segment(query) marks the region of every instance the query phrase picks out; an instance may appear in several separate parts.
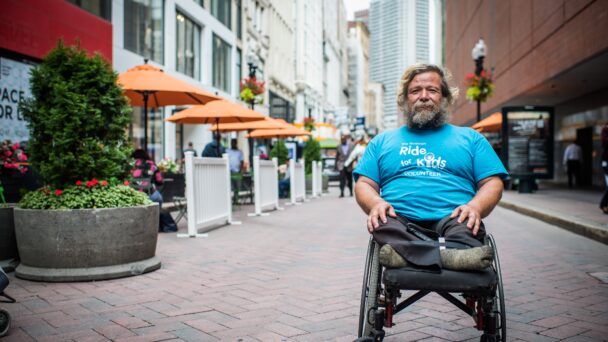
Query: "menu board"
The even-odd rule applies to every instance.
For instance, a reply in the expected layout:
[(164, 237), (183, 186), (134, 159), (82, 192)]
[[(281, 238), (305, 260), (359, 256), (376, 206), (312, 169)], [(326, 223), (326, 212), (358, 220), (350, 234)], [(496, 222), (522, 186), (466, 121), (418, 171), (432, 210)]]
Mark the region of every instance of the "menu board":
[(553, 109), (548, 107), (540, 107), (526, 106), (524, 107), (509, 107), (503, 108), (503, 137), (505, 137), (505, 142), (503, 145), (503, 152), (506, 157), (506, 165), (512, 177), (531, 176), (538, 178), (553, 178)]

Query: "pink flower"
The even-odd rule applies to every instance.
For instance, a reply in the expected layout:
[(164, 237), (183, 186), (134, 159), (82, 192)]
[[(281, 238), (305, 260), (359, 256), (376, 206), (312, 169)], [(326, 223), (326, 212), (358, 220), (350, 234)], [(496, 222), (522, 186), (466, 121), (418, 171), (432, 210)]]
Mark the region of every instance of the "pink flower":
[(126, 186), (130, 185), (129, 184), (129, 182), (130, 181), (126, 180), (122, 183)]
[(84, 183), (80, 180), (78, 180), (74, 183), (78, 186), (80, 186)]
[(142, 160), (140, 159), (136, 159), (135, 162), (135, 166), (140, 166), (142, 162)]
[(108, 184), (109, 183), (105, 180), (104, 180), (99, 183), (103, 186), (107, 186)]
[(59, 189), (57, 189), (56, 191), (55, 189), (55, 194), (56, 196), (60, 196), (61, 195), (63, 191)]
[(25, 154), (26, 153), (20, 153), (18, 156), (19, 161), (23, 162), (27, 161), (28, 158), (27, 157)]
[(11, 157), (13, 153), (9, 150), (5, 150), (4, 154), (6, 158), (7, 157)]
[(142, 170), (138, 169), (134, 171), (133, 172), (133, 177), (141, 177), (142, 173)]
[(13, 150), (17, 150), (20, 149), (20, 144), (18, 143), (14, 143), (12, 146)]
[(26, 167), (22, 167), (20, 170), (21, 173), (24, 174), (27, 172), (28, 168)]

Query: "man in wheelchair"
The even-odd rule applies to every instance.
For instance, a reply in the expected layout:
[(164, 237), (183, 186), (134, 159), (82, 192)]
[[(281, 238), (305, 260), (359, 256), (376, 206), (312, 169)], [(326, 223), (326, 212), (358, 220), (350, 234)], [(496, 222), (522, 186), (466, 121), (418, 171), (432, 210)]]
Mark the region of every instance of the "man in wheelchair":
[(381, 247), (378, 256), (379, 263), (386, 268), (398, 268), (410, 265), (431, 271), (450, 270), (474, 271), (488, 268), (493, 262), (492, 246), (484, 245), (485, 229), (481, 219), (489, 215), (502, 196), (503, 185), (501, 178), (508, 176), (505, 168), (487, 140), (473, 129), (449, 124), (448, 106), (454, 101), (457, 90), (449, 88), (445, 71), (434, 65), (418, 64), (410, 67), (403, 73), (397, 98), (398, 107), (404, 116), (406, 124), (398, 129), (386, 131), (372, 139), (354, 172), (356, 200), (367, 216), (367, 228), (376, 243)]

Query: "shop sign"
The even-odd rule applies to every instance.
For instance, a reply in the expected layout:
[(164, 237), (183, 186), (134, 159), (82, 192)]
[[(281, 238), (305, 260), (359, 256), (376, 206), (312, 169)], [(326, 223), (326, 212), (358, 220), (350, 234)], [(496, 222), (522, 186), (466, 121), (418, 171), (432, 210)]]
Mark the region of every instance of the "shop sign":
[(546, 107), (526, 106), (522, 107), (506, 107), (502, 109), (503, 121), (503, 155), (511, 177), (518, 178), (523, 177), (546, 178), (553, 178), (553, 107)]

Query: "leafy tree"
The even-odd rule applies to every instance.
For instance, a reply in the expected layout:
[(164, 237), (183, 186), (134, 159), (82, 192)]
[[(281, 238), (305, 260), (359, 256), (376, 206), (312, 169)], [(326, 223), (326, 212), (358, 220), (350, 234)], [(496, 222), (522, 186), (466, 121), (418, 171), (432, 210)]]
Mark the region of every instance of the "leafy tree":
[(274, 145), (272, 149), (271, 148), (270, 156), (271, 158), (275, 158), (275, 156), (278, 160), (278, 164), (281, 165), (286, 163), (289, 155), (288, 150), (283, 140), (284, 139), (279, 139)]
[(125, 179), (129, 173), (132, 150), (126, 136), (126, 130), (131, 120), (131, 109), (117, 82), (117, 75), (112, 69), (111, 65), (98, 54), (89, 58), (86, 51), (79, 46), (65, 46), (61, 40), (57, 45), (32, 72), (30, 82), (33, 97), (22, 102), (20, 108), (29, 127), (31, 136), (28, 148), (30, 160), (33, 166), (40, 174), (44, 182), (54, 188), (60, 188), (79, 180), (116, 178)]
[(306, 142), (303, 149), (303, 153), (305, 160), (305, 174), (312, 174), (312, 161), (321, 161), (321, 151), (319, 142), (315, 138), (310, 137)]

